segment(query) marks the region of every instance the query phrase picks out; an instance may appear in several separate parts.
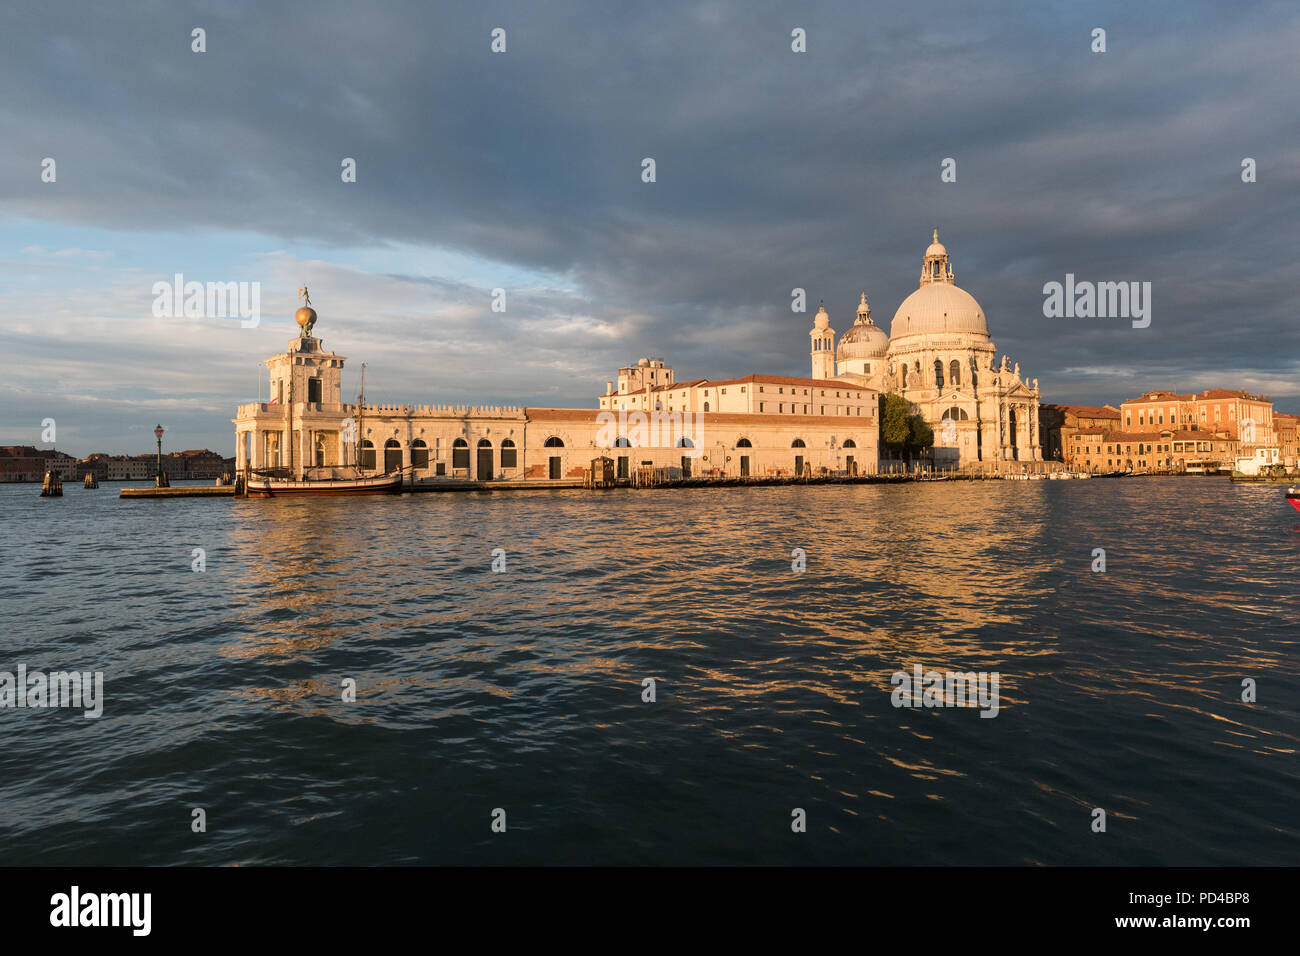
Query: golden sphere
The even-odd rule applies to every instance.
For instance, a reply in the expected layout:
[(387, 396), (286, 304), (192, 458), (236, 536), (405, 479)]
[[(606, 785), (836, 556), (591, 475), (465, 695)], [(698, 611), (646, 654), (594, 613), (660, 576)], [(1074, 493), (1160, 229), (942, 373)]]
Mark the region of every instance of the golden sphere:
[(300, 327), (305, 327), (310, 323), (315, 323), (317, 316), (315, 310), (309, 307), (305, 306), (298, 309), (295, 315), (295, 320)]

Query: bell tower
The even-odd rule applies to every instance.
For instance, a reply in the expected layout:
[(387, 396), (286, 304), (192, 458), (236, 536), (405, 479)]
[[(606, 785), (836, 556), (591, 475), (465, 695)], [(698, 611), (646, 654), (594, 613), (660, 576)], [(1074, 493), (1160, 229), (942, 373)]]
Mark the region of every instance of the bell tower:
[(826, 380), (833, 379), (835, 375), (834, 329), (830, 327), (829, 316), (823, 304), (819, 304), (819, 310), (814, 319), (814, 325), (810, 331), (811, 347), (811, 379)]

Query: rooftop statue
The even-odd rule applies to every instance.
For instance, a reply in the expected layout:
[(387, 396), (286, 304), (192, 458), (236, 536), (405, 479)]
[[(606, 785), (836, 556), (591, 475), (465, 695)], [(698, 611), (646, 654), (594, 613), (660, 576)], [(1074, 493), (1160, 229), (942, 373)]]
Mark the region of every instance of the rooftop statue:
[(299, 335), (303, 338), (310, 338), (317, 318), (317, 314), (314, 309), (310, 307), (308, 288), (304, 286), (298, 290), (298, 295), (304, 299), (304, 305), (295, 312), (295, 321), (299, 324), (301, 331)]

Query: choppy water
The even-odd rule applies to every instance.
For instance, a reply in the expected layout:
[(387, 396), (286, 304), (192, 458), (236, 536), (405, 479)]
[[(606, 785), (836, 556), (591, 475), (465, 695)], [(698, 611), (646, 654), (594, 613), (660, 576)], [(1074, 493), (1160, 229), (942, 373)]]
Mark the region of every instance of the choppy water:
[[(64, 710), (0, 710), (0, 852), (7, 864), (462, 863), (1291, 864), (1300, 859), (1296, 570), (1300, 565), (1300, 519), (1277, 487), (1190, 478), (628, 492), (429, 495), (328, 501), (118, 500), (116, 484), (42, 501), (35, 485), (1, 486), (0, 668), (103, 670), (107, 703), (98, 722)], [(926, 669), (1000, 672), (1001, 714), (986, 720), (973, 709), (909, 710), (892, 707), (890, 675), (919, 661)], [(1107, 833), (1091, 833), (1092, 807), (1107, 809)], [(191, 832), (191, 808), (206, 808), (208, 832)], [(1258, 703), (1240, 701), (1245, 677), (1257, 680)], [(791, 549), (806, 549), (807, 572), (791, 572)], [(341, 680), (357, 680), (357, 702), (340, 701)], [(792, 809), (807, 811), (807, 833), (791, 832)], [(506, 549), (506, 572), (491, 574), (492, 549)], [(493, 808), (506, 810), (507, 833), (490, 831)], [(1091, 572), (1093, 548), (1106, 549), (1107, 572)], [(645, 677), (657, 680), (657, 702), (641, 702)], [(206, 550), (206, 571), (192, 572), (192, 548)]]

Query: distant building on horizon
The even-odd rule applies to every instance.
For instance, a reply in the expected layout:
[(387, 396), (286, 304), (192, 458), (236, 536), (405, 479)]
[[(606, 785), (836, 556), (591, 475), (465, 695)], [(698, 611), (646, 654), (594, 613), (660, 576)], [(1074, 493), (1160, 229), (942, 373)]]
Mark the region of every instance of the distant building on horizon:
[[(0, 446), (0, 482), (41, 482), (47, 472), (54, 471), (64, 481), (81, 481), (87, 473), (92, 474), (100, 481), (130, 480), (147, 480), (154, 477), (158, 466), (157, 452), (132, 455), (114, 455), (95, 453), (80, 459), (56, 450), (44, 450), (31, 446)], [(163, 469), (171, 479), (213, 479), (234, 471), (234, 458), (223, 458), (219, 453), (203, 449), (164, 453), (162, 460)]]

